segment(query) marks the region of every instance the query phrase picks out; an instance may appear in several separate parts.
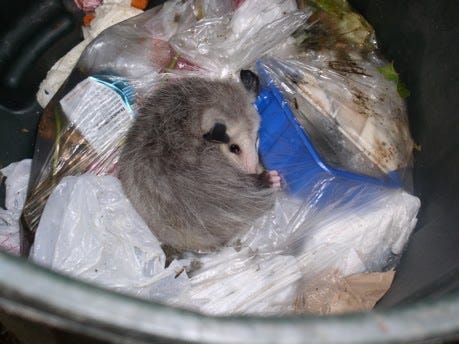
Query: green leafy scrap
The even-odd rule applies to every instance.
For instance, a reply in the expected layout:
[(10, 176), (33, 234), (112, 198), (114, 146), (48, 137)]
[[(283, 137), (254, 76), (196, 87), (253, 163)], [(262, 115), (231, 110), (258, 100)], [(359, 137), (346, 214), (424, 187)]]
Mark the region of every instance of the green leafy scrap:
[(410, 92), (407, 88), (401, 81), (399, 75), (395, 70), (393, 62), (381, 67), (377, 67), (377, 71), (382, 74), (385, 78), (386, 79), (395, 83), (397, 87), (397, 91), (399, 95), (403, 98), (408, 98), (406, 97), (410, 96)]
[(347, 1), (345, 0), (309, 0), (309, 2), (327, 12), (335, 15), (339, 15), (343, 12), (351, 11), (350, 7)]
[(327, 40), (336, 40), (342, 43), (349, 44), (365, 50), (372, 51), (376, 49), (376, 41), (374, 35), (374, 30), (370, 24), (359, 14), (355, 12), (346, 0), (308, 0), (307, 3), (316, 9), (320, 16), (322, 24), (328, 27), (327, 32), (328, 34), (322, 39)]

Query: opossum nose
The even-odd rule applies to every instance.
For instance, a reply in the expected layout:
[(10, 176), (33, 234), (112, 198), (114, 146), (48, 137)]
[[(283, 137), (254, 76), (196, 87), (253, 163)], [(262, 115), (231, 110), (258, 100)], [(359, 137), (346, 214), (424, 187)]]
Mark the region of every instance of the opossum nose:
[(252, 174), (259, 174), (263, 172), (264, 170), (263, 166), (258, 162), (254, 164), (246, 165), (246, 167), (247, 173)]
[(243, 166), (247, 173), (252, 174), (258, 174), (262, 172), (264, 170), (263, 169), (258, 159), (254, 159), (253, 157), (246, 157), (246, 159), (244, 159)]

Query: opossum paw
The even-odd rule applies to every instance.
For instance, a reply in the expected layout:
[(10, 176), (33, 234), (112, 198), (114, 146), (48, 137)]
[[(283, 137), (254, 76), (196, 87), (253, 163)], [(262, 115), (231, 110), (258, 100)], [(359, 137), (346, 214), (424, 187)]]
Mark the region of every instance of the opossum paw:
[(268, 172), (269, 176), (270, 184), (272, 188), (276, 189), (280, 189), (281, 187), (281, 178), (278, 172), (274, 170)]
[(261, 173), (262, 174), (256, 175), (257, 181), (257, 185), (261, 187), (267, 188), (280, 189), (281, 187), (281, 178), (277, 171), (266, 171), (266, 170)]

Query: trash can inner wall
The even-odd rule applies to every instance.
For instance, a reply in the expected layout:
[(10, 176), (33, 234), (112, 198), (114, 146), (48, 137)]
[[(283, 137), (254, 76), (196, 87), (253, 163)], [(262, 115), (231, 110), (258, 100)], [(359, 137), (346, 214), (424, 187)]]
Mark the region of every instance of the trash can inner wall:
[(365, 15), (374, 27), (383, 53), (390, 61), (394, 61), (396, 69), (411, 93), (407, 100), (411, 129), (415, 141), (419, 146), (415, 152), (414, 171), (414, 192), (422, 200), (422, 206), (417, 227), (402, 258), (395, 281), (390, 291), (379, 304), (380, 307), (389, 306), (399, 303), (409, 303), (427, 297), (438, 297), (446, 293), (459, 290), (457, 279), (459, 268), (459, 232), (457, 228), (459, 220), (459, 180), (458, 176), (459, 158), (457, 151), (459, 140), (459, 117), (456, 112), (459, 107), (459, 27), (458, 23), (459, 1), (432, 2), (427, 0), (417, 1), (372, 1), (356, 0), (350, 2)]
[(35, 98), (40, 82), (45, 78), (46, 74), (55, 62), (83, 39), (81, 28), (81, 13), (77, 12), (72, 0), (45, 0), (33, 2), (10, 2), (3, 4), (0, 16), (2, 23), (0, 30), (0, 148), (0, 168), (6, 166), (10, 163), (32, 156), (38, 122), (42, 110)]

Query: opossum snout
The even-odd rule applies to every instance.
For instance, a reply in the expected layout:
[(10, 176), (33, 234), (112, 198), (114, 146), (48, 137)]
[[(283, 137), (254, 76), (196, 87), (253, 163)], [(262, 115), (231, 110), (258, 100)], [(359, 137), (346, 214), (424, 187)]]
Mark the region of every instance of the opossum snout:
[(239, 143), (228, 143), (228, 149), (230, 153), (229, 159), (238, 167), (243, 171), (249, 174), (260, 174), (264, 169), (260, 163), (257, 149), (256, 145), (253, 144), (252, 140), (247, 139), (242, 141)]

